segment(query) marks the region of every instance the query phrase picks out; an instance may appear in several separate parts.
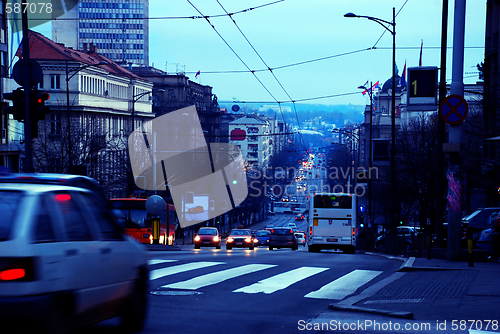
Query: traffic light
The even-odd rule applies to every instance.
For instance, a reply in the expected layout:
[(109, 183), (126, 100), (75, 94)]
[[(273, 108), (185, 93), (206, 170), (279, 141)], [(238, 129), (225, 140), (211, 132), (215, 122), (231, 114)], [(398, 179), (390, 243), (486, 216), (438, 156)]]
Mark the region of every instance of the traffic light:
[(4, 111), (9, 114), (12, 114), (15, 120), (20, 121), (25, 120), (25, 113), (24, 92), (22, 89), (18, 88), (11, 93), (4, 93), (4, 99), (13, 101), (13, 106), (7, 107), (4, 108)]
[(237, 184), (237, 173), (233, 173), (233, 179), (232, 183), (235, 184)]
[(45, 101), (50, 99), (49, 93), (36, 90), (32, 90), (30, 94), (31, 118), (31, 129), (32, 139), (38, 137), (38, 122), (45, 119), (45, 115), (50, 112), (50, 108), (47, 106), (45, 106)]
[(364, 217), (365, 216), (362, 215), (358, 216), (358, 224), (360, 228), (363, 228), (364, 226)]

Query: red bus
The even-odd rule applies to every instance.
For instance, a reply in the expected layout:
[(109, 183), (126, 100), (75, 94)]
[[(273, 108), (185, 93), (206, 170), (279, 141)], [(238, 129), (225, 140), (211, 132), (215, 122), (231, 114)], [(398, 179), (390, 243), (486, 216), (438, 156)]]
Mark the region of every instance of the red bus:
[[(147, 198), (119, 198), (115, 199), (111, 199), (110, 204), (113, 209), (119, 209), (125, 221), (125, 234), (130, 236), (138, 241), (138, 242), (146, 244), (152, 244), (153, 240), (151, 219), (152, 217), (147, 211), (145, 205)], [(166, 204), (164, 213), (160, 217), (160, 244), (170, 245), (174, 244), (176, 226), (178, 221), (174, 205)], [(167, 239), (167, 230), (169, 231)]]

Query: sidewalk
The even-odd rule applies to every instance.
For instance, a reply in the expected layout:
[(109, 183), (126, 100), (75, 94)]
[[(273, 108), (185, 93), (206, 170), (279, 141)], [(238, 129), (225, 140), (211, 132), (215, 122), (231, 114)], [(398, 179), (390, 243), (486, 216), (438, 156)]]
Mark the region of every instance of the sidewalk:
[[(393, 275), (367, 288), (359, 294), (348, 298), (330, 306), (331, 309), (373, 313), (409, 319), (426, 320), (498, 320), (499, 316), (498, 308), (500, 295), (500, 265), (499, 261), (487, 263), (474, 263), (474, 267), (469, 267), (467, 262), (455, 262), (439, 259), (413, 258), (406, 259), (397, 257), (392, 258), (403, 261), (400, 269)], [(367, 253), (371, 255), (384, 256), (379, 254)]]

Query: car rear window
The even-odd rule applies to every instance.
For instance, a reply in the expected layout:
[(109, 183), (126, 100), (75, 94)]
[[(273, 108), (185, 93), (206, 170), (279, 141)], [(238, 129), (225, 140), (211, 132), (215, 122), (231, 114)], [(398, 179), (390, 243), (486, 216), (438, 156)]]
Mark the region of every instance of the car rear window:
[(272, 234), (277, 235), (289, 235), (293, 234), (293, 231), (289, 229), (274, 229), (272, 233)]
[(4, 241), (8, 239), (11, 229), (18, 212), (19, 205), (23, 196), (24, 196), (22, 192), (18, 191), (10, 191), (2, 190), (0, 193), (0, 217), (3, 217), (0, 220), (0, 241)]

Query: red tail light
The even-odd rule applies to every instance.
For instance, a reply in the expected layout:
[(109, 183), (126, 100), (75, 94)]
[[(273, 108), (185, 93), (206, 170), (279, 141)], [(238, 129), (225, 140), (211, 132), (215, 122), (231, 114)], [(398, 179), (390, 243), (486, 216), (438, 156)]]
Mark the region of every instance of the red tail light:
[(5, 281), (32, 281), (35, 279), (34, 270), (34, 262), (35, 262), (33, 258), (0, 258), (0, 282)]

